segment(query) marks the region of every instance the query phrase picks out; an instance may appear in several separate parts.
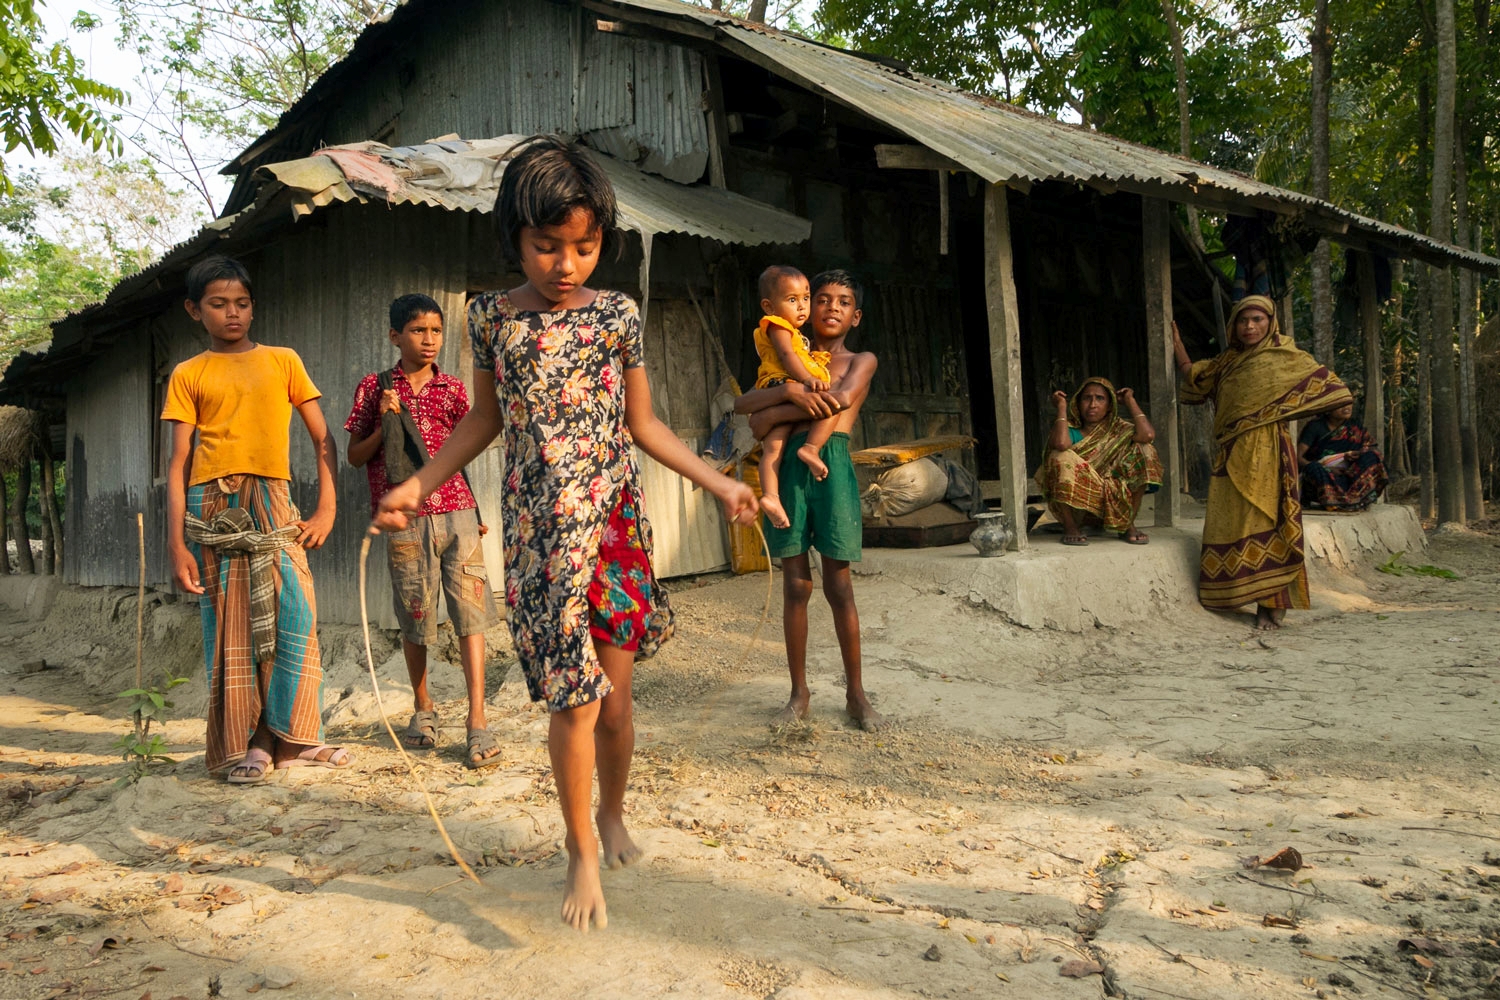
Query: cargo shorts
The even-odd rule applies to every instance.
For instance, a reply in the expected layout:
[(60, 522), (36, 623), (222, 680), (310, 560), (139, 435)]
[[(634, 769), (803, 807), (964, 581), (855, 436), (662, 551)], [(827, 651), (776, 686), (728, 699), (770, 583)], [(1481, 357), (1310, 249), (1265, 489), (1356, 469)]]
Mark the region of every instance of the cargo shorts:
[(396, 614), (403, 639), (417, 645), (427, 645), (436, 638), (438, 591), (444, 594), (449, 618), (458, 637), (481, 634), (501, 621), (484, 562), (477, 508), (413, 517), (406, 529), (387, 533), (387, 554)]

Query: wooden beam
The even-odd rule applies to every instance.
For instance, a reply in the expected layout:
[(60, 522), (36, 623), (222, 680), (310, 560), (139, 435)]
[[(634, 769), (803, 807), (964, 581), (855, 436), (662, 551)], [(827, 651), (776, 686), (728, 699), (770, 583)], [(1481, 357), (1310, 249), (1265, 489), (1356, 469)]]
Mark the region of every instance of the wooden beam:
[(1163, 469), (1162, 484), (1155, 500), (1155, 526), (1172, 526), (1181, 517), (1182, 460), (1178, 445), (1177, 375), (1171, 337), (1172, 311), (1171, 251), (1170, 237), (1171, 204), (1163, 199), (1142, 198), (1142, 255), (1144, 275), (1150, 405), (1149, 416), (1156, 433), (1156, 444)]
[(1365, 427), (1375, 438), (1377, 450), (1385, 454), (1384, 388), (1382, 357), (1381, 311), (1376, 292), (1373, 256), (1367, 253), (1357, 253), (1356, 259), (1359, 305), (1359, 316), (1363, 339), (1365, 394), (1362, 418)]
[(910, 145), (876, 144), (875, 149), (878, 167), (889, 169), (944, 170), (959, 172), (967, 172), (967, 168), (948, 157), (923, 146)]
[(991, 184), (986, 187), (983, 218), (986, 298), (991, 368), (999, 457), (1002, 506), (1012, 535), (1011, 547), (1018, 551), (1028, 547), (1026, 506), (1028, 473), (1025, 458), (1025, 418), (1020, 347), (1019, 309), (1014, 278), (1014, 256), (1008, 215), (1008, 189), (1003, 185)]
[(949, 184), (949, 177), (947, 171), (939, 170), (935, 172), (939, 193), (939, 251), (941, 255), (947, 255), (949, 251), (950, 211)]
[(704, 55), (703, 60), (707, 125), (709, 144), (709, 180), (712, 187), (725, 188), (727, 184), (726, 154), (729, 148), (729, 134), (723, 87), (719, 62), (716, 55)]

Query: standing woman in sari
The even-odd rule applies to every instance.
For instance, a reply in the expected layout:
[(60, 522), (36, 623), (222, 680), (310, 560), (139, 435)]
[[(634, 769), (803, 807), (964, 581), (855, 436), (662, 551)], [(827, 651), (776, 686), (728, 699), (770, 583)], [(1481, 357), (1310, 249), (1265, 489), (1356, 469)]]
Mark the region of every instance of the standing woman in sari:
[(1181, 380), (1180, 401), (1188, 404), (1215, 403), (1214, 434), (1216, 446), (1200, 558), (1200, 603), (1213, 610), (1233, 610), (1252, 602), (1257, 604), (1257, 629), (1278, 629), (1288, 608), (1310, 608), (1304, 553), (1297, 455), (1287, 421), (1329, 411), (1352, 401), (1352, 394), (1335, 374), (1279, 334), (1272, 299), (1255, 294), (1238, 301), (1228, 319), (1230, 346), (1215, 358), (1192, 363), (1174, 326), (1174, 350)]
[[(1092, 376), (1083, 383), (1070, 399), (1060, 390), (1052, 395), (1058, 413), (1048, 440), (1048, 454), (1036, 477), (1052, 512), (1064, 526), (1063, 545), (1088, 545), (1081, 526), (1100, 523), (1129, 544), (1147, 544), (1150, 538), (1134, 524), (1144, 494), (1161, 485), (1162, 469), (1154, 445), (1154, 430), (1128, 387), (1116, 391), (1107, 379)], [(1130, 413), (1129, 421), (1118, 415), (1121, 405)]]

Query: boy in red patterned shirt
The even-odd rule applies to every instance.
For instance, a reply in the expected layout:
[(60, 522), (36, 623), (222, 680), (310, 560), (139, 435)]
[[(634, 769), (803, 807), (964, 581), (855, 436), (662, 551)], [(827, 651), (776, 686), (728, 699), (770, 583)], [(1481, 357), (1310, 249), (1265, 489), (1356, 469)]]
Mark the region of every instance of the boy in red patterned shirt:
[[(466, 763), (476, 769), (499, 763), (500, 747), (487, 726), (485, 715), (484, 632), (499, 621), (480, 542), (487, 529), (479, 518), (476, 501), (463, 475), (454, 475), (430, 495), (406, 529), (386, 533), (394, 603), (403, 638), (403, 649), (414, 693), (414, 711), (402, 739), (409, 748), (435, 748), (439, 720), (427, 684), (427, 646), (436, 636), (436, 604), (439, 585), (445, 594), (449, 617), (458, 637), (468, 696)], [(390, 341), (400, 352), (400, 361), (390, 373), (391, 389), (382, 389), (380, 373), (369, 374), (359, 383), (345, 429), (350, 433), (349, 464), (367, 469), (373, 512), (392, 485), (387, 479), (381, 416), (385, 413), (409, 413), (419, 432), (428, 457), (437, 453), (470, 405), (463, 381), (439, 370), (435, 362), (443, 341), (443, 314), (437, 302), (426, 295), (414, 294), (398, 297), (390, 306)]]

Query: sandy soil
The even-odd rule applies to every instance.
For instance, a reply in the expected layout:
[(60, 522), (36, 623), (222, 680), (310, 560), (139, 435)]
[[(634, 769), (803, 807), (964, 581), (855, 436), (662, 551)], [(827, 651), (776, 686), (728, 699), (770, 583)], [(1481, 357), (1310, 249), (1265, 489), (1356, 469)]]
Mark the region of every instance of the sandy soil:
[[(442, 748), (420, 770), (482, 884), (466, 883), (444, 853), (406, 768), (378, 731), (352, 632), (328, 630), (328, 715), (334, 735), (357, 748), (350, 772), (281, 771), (269, 785), (237, 791), (202, 773), (197, 615), (186, 604), (150, 600), (147, 669), (194, 673), (165, 732), (177, 759), (132, 784), (109, 746), (129, 725), (113, 694), (133, 682), (135, 595), (121, 591), (65, 591), (47, 622), (0, 622), (0, 943), (0, 997), (235, 997), (274, 988), (291, 997), (773, 997), (782, 1000), (932, 996), (1262, 998), (1326, 996), (1500, 997), (1500, 627), (1500, 533), (1435, 535), (1428, 561), (1460, 572), (1461, 580), (1375, 574), (1338, 580), (1339, 597), (1268, 638), (1193, 606), (1129, 629), (1078, 635), (1016, 629), (991, 612), (884, 577), (859, 577), (868, 685), (896, 727), (870, 736), (842, 721), (841, 673), (826, 607), (813, 613), (814, 721), (782, 732), (765, 725), (786, 694), (774, 621), (747, 662), (742, 655), (764, 599), (764, 579), (710, 579), (676, 593), (681, 637), (637, 673), (639, 747), (628, 816), (648, 858), (636, 867), (604, 875), (611, 925), (582, 939), (556, 919), (565, 865), (540, 713), (498, 650), (490, 721), (504, 741), (503, 765), (477, 776), (463, 768), (458, 670), (444, 667)], [(389, 635), (377, 651), (399, 725), (408, 709)], [(1289, 845), (1302, 854), (1301, 871), (1243, 866)], [(55, 668), (23, 675), (20, 663), (38, 656)]]

